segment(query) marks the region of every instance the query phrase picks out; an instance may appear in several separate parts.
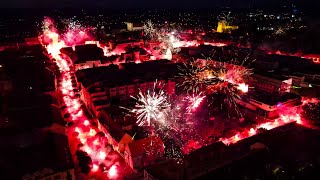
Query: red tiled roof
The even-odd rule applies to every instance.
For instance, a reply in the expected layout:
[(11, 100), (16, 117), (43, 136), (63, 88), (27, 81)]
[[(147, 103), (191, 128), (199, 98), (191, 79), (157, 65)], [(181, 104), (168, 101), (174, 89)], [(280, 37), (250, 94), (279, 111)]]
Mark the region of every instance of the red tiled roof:
[(138, 156), (146, 153), (148, 155), (153, 155), (164, 152), (164, 145), (162, 141), (159, 137), (153, 136), (152, 137), (148, 137), (140, 140), (135, 141), (129, 144), (129, 146), (130, 152), (132, 157), (136, 157)]

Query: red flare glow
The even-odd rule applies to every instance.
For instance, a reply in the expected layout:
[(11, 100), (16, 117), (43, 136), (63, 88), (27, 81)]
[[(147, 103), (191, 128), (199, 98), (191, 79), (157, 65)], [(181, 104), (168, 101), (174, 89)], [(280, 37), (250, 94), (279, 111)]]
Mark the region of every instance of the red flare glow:
[(118, 172), (117, 167), (118, 166), (114, 165), (109, 169), (108, 173), (108, 177), (111, 179), (113, 179), (117, 177), (118, 176)]
[(275, 128), (292, 122), (296, 122), (298, 124), (305, 125), (303, 126), (308, 126), (304, 121), (303, 122), (299, 113), (297, 113), (298, 109), (299, 108), (291, 108), (294, 109), (292, 113), (292, 111), (286, 111), (282, 113), (284, 114), (280, 114), (280, 117), (272, 122), (267, 122), (259, 124), (256, 128), (253, 128), (247, 129), (241, 132), (239, 132), (235, 135), (231, 137), (227, 138), (222, 138), (221, 140), (225, 145), (233, 144), (241, 140), (252, 136), (256, 134), (258, 130), (258, 129), (262, 128), (268, 130), (274, 129)]
[[(107, 155), (104, 148), (105, 144), (108, 140), (106, 137), (97, 137), (96, 135), (98, 131), (106, 133), (106, 131), (102, 126), (98, 126), (100, 129), (96, 127), (90, 125), (90, 121), (98, 121), (94, 119), (90, 120), (85, 116), (81, 107), (81, 100), (75, 97), (75, 93), (73, 91), (74, 88), (72, 82), (71, 73), (74, 73), (70, 67), (72, 66), (72, 62), (69, 57), (60, 53), (60, 49), (67, 45), (72, 46), (76, 45), (82, 42), (89, 37), (84, 30), (75, 30), (69, 31), (63, 35), (60, 36), (54, 28), (53, 25), (53, 21), (47, 18), (44, 21), (45, 29), (42, 36), (43, 41), (42, 42), (46, 48), (49, 55), (59, 68), (61, 74), (60, 79), (60, 83), (57, 87), (57, 91), (61, 92), (63, 103), (66, 107), (66, 111), (70, 114), (71, 119), (74, 123), (74, 125), (68, 128), (68, 138), (72, 153), (73, 155), (78, 150), (82, 150), (88, 154), (92, 158), (93, 164), (91, 171), (96, 173), (99, 169), (98, 164), (104, 162)], [(109, 171), (113, 177), (117, 174), (114, 166)], [(83, 146), (78, 146), (79, 142)]]

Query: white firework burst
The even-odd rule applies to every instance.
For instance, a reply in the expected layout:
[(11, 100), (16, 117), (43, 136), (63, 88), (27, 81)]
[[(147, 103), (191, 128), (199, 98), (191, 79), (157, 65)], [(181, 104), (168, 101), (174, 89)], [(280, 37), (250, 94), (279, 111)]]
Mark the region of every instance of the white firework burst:
[(154, 26), (154, 25), (151, 20), (147, 20), (149, 21), (145, 22), (143, 26), (145, 34), (148, 36), (152, 38), (152, 37), (156, 35), (156, 30)]
[(137, 102), (135, 106), (131, 111), (131, 112), (136, 114), (137, 116), (137, 124), (140, 126), (146, 125), (149, 126), (151, 125), (151, 121), (160, 121), (162, 124), (161, 120), (166, 112), (166, 108), (170, 107), (170, 103), (168, 102), (168, 98), (165, 92), (161, 89), (157, 91), (156, 87), (156, 83), (155, 82), (153, 89), (149, 90), (145, 93), (144, 93), (140, 91), (138, 95), (135, 99), (137, 100)]
[(188, 103), (187, 109), (186, 107), (188, 113), (190, 113), (196, 110), (200, 105), (205, 98), (206, 97), (202, 92), (200, 93), (195, 95), (194, 93), (192, 96), (187, 96), (186, 99)]

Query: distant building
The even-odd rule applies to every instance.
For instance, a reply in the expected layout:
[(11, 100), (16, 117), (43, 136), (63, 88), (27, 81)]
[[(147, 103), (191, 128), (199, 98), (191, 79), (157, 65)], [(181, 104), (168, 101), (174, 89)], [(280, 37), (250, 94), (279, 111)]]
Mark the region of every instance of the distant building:
[(75, 70), (75, 71), (83, 69), (92, 68), (101, 66), (101, 61), (99, 60), (87, 60), (87, 61), (80, 63), (82, 62), (77, 62), (74, 64)]
[(219, 21), (218, 23), (217, 30), (215, 30), (219, 33), (231, 33), (231, 31), (236, 30), (240, 27), (236, 26), (233, 26), (229, 25), (226, 21)]
[(308, 54), (310, 55), (306, 55), (302, 58), (310, 59), (315, 63), (320, 64), (320, 55), (318, 54)]
[(277, 75), (272, 74), (274, 73), (261, 73), (261, 71), (258, 75), (258, 73), (252, 74), (249, 78), (249, 85), (250, 87), (254, 87), (255, 89), (263, 91), (270, 93), (276, 93), (280, 94), (288, 92), (290, 92), (292, 84), (292, 78), (287, 78), (283, 76)]
[(79, 70), (84, 69), (90, 68), (97, 67), (101, 66), (101, 59), (105, 58), (104, 57), (104, 53), (102, 49), (97, 46), (97, 44), (85, 44), (87, 45), (83, 45), (75, 46), (74, 49), (70, 47), (63, 48), (61, 51), (71, 57), (71, 58), (74, 62), (75, 71)]
[(126, 23), (127, 25), (127, 31), (141, 31), (145, 28), (143, 28), (143, 24), (141, 23), (132, 23), (128, 22)]
[(16, 49), (25, 48), (29, 46), (40, 45), (40, 42), (38, 38), (36, 37), (30, 37), (28, 38), (20, 38), (13, 41), (7, 42), (0, 42), (0, 52), (6, 50), (12, 49)]
[(140, 47), (141, 49), (144, 45), (144, 42), (141, 40), (126, 40), (124, 41), (118, 42), (115, 46), (115, 50), (114, 48), (113, 52), (117, 52), (118, 54), (125, 53), (128, 48)]

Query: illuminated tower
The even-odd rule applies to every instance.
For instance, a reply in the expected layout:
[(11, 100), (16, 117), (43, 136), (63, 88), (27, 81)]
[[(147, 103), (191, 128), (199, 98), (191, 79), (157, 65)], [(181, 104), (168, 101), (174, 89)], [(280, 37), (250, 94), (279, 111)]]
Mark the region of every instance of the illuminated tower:
[(219, 21), (218, 23), (217, 32), (219, 33), (223, 33), (226, 25), (226, 22), (224, 21)]
[(235, 30), (239, 28), (238, 26), (230, 26), (229, 23), (228, 25), (226, 21), (219, 21), (218, 24), (217, 30), (215, 30), (219, 33), (231, 33), (232, 30)]
[(133, 29), (133, 23), (126, 22), (128, 23), (126, 23), (127, 25), (127, 29), (128, 31), (132, 31)]

